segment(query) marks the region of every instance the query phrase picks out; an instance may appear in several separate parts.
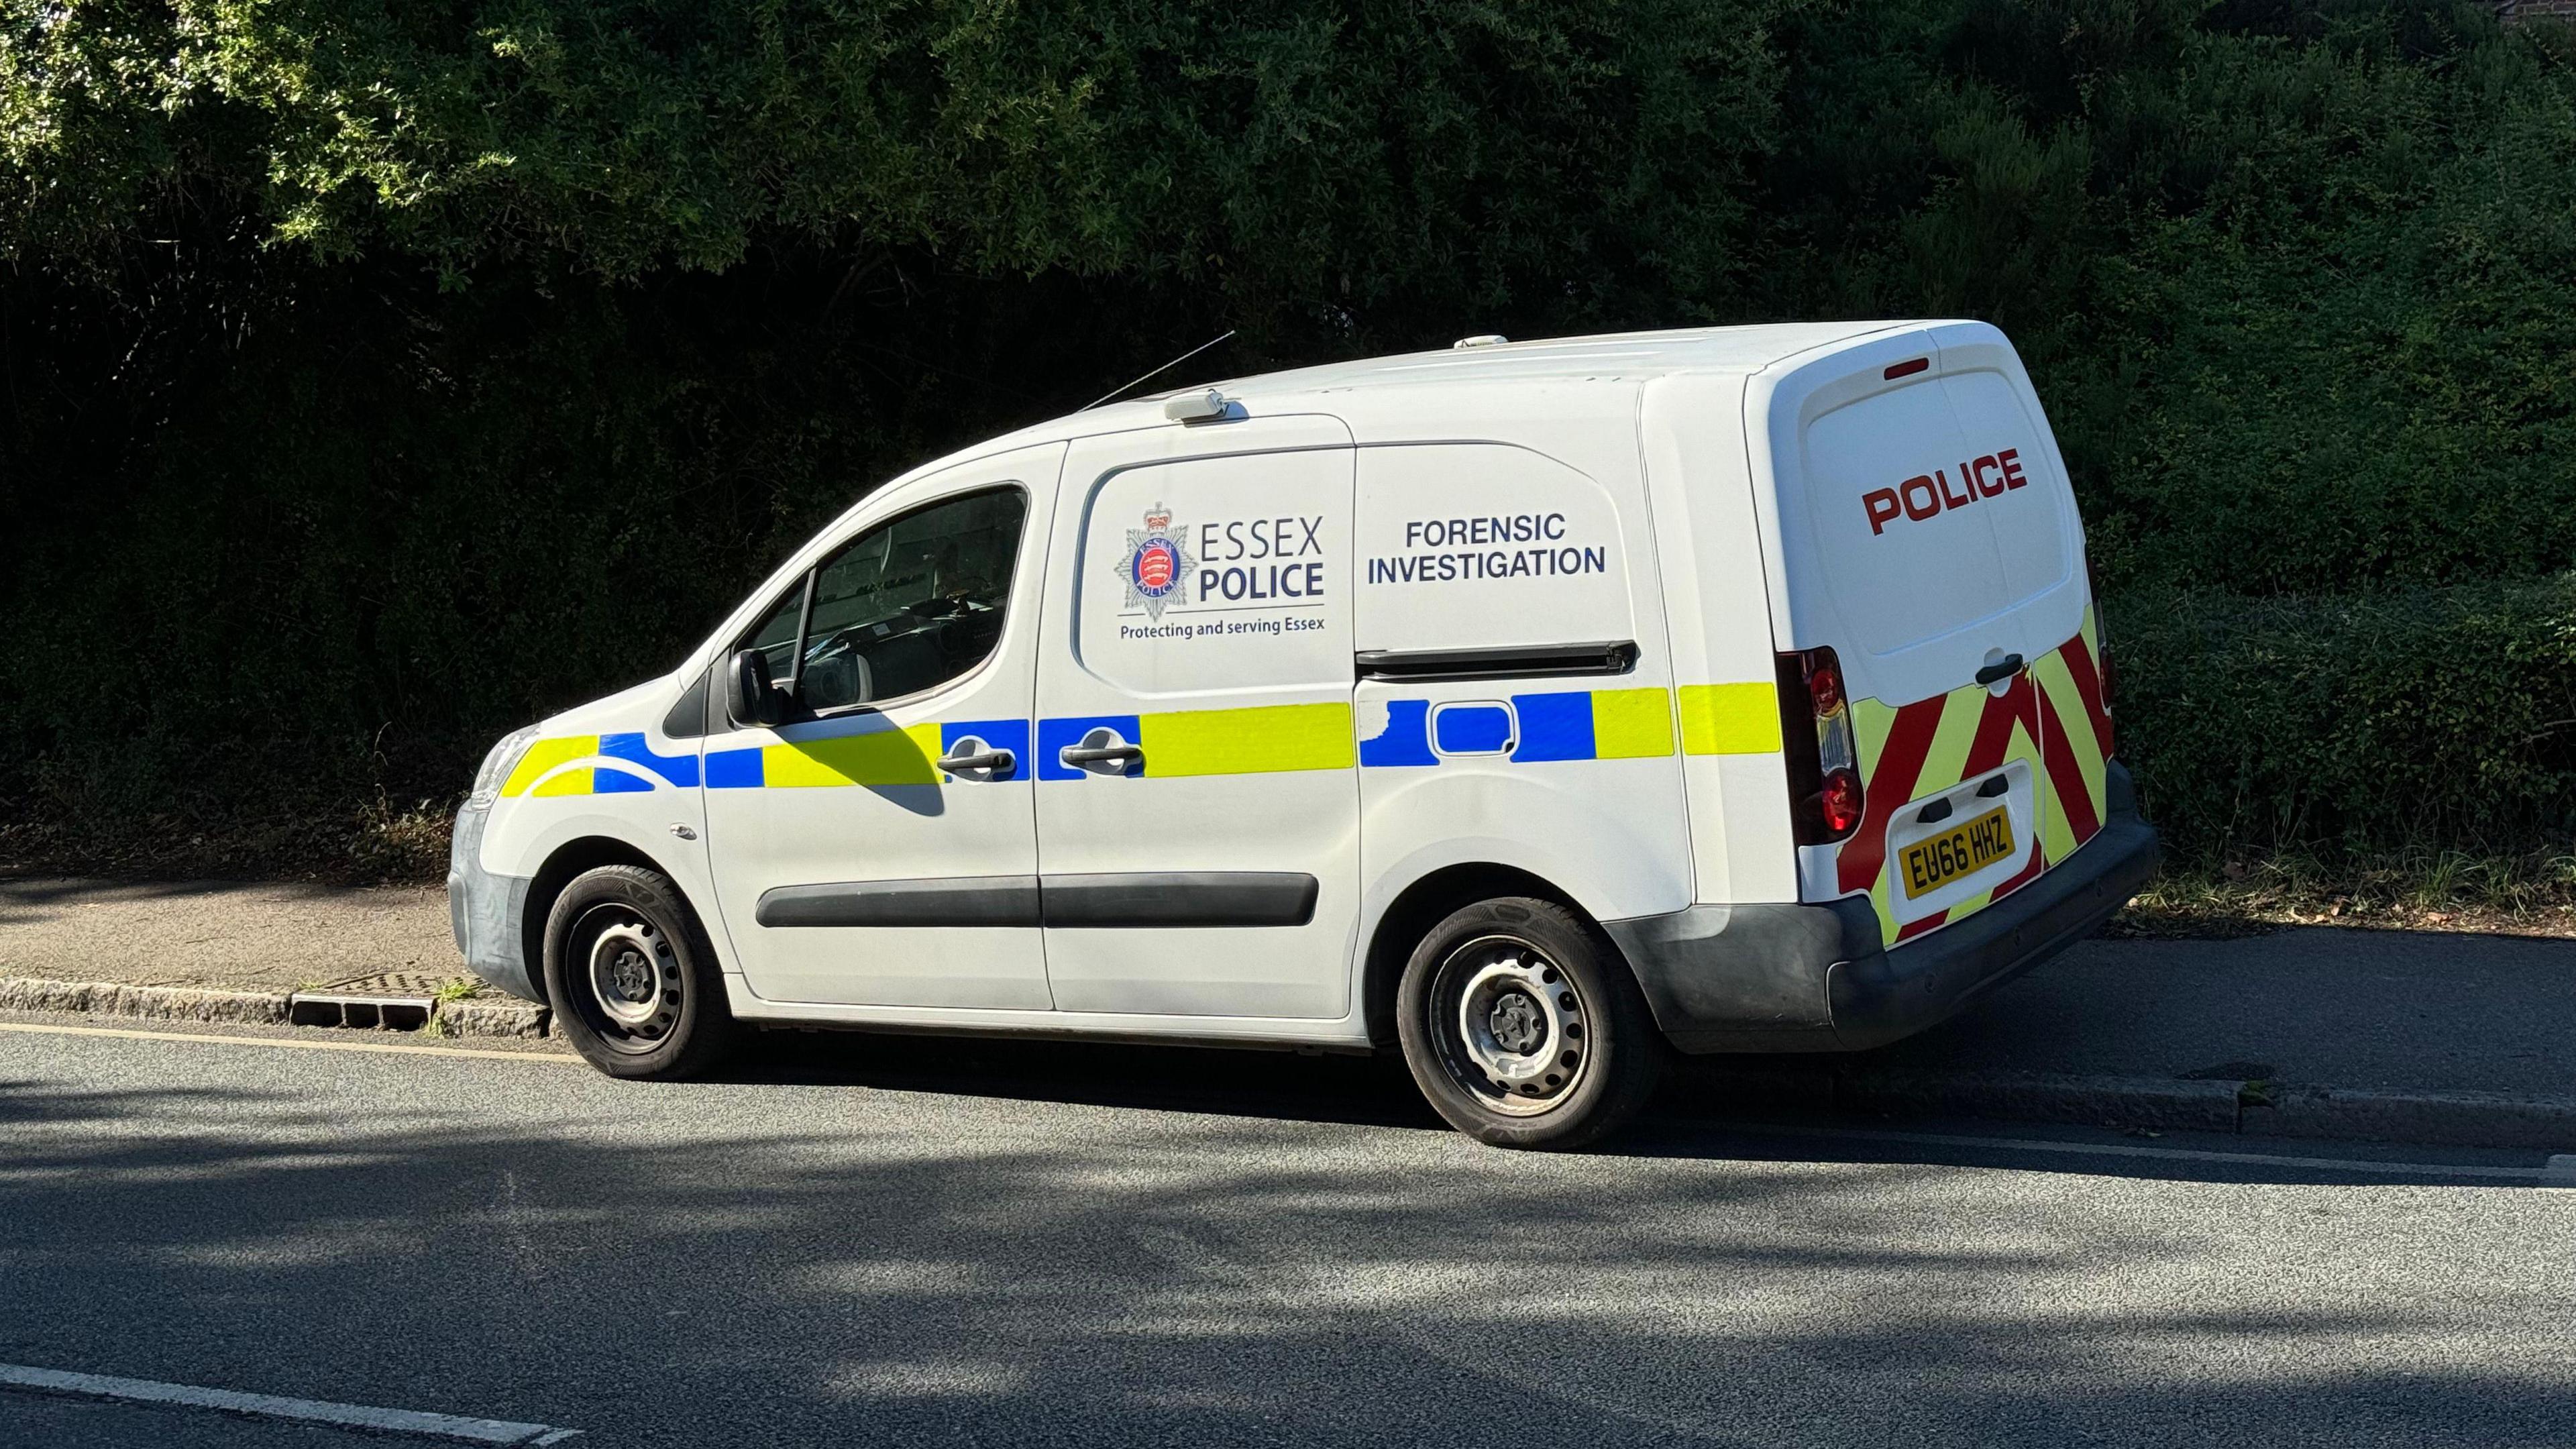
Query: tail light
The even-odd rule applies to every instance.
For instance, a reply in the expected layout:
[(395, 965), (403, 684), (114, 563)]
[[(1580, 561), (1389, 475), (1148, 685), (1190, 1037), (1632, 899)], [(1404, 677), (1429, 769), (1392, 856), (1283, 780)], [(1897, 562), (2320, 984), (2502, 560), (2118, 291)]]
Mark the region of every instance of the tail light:
[(1858, 767), (1855, 737), (1839, 661), (1831, 647), (1781, 653), (1776, 657), (1794, 835), (1800, 845), (1833, 843), (1849, 837), (1858, 829), (1864, 813), (1864, 790)]

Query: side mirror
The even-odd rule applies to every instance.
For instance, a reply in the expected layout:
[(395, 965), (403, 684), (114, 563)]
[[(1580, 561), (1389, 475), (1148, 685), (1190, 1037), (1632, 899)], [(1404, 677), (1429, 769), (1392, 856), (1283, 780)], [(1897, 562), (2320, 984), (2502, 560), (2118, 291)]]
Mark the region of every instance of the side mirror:
[(731, 660), (729, 701), (732, 718), (738, 724), (755, 724), (775, 727), (787, 718), (789, 700), (772, 679), (765, 654), (758, 649), (745, 649), (736, 653)]

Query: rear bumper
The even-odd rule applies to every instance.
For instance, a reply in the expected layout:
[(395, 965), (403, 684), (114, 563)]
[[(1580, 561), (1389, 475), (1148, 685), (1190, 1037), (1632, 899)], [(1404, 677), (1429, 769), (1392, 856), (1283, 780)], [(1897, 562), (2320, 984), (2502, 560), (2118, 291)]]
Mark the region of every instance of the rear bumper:
[(1865, 899), (1849, 898), (1819, 905), (1698, 906), (1673, 914), (1604, 923), (1630, 962), (1661, 1028), (1679, 1049), (1694, 1053), (1859, 1050), (1891, 1042), (1946, 1020), (1983, 993), (2050, 958), (2098, 928), (2149, 879), (2158, 861), (2158, 838), (2137, 813), (2128, 772), (2114, 761), (2108, 782), (2109, 819), (2094, 837), (2039, 879), (1962, 921), (1891, 949), (1883, 940), (1875, 911)]

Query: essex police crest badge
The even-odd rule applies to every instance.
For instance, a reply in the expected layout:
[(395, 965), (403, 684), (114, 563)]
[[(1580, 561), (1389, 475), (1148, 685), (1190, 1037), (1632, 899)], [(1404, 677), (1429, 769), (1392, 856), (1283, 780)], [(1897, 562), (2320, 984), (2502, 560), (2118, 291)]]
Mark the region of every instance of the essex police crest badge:
[(1195, 561), (1185, 548), (1185, 530), (1175, 530), (1170, 511), (1159, 503), (1145, 512), (1143, 529), (1129, 529), (1120, 571), (1125, 587), (1125, 605), (1130, 611), (1139, 608), (1158, 622), (1165, 608), (1173, 604), (1188, 604), (1188, 574)]

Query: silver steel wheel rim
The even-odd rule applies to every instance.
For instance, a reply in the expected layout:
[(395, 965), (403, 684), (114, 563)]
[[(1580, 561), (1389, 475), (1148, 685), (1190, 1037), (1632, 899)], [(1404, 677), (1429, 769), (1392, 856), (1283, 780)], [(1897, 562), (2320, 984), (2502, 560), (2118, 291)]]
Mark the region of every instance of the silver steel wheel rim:
[(683, 978), (678, 961), (662, 934), (649, 921), (621, 912), (595, 934), (588, 951), (588, 983), (593, 1002), (611, 1027), (632, 1037), (649, 1041), (667, 1035), (677, 1017)]
[(1514, 1116), (1538, 1116), (1561, 1106), (1583, 1081), (1592, 1055), (1588, 1008), (1570, 976), (1537, 947), (1516, 937), (1496, 936), (1469, 941), (1453, 951), (1440, 968), (1432, 1008), (1443, 1049), (1441, 1055), (1454, 1081), (1492, 1110)]

